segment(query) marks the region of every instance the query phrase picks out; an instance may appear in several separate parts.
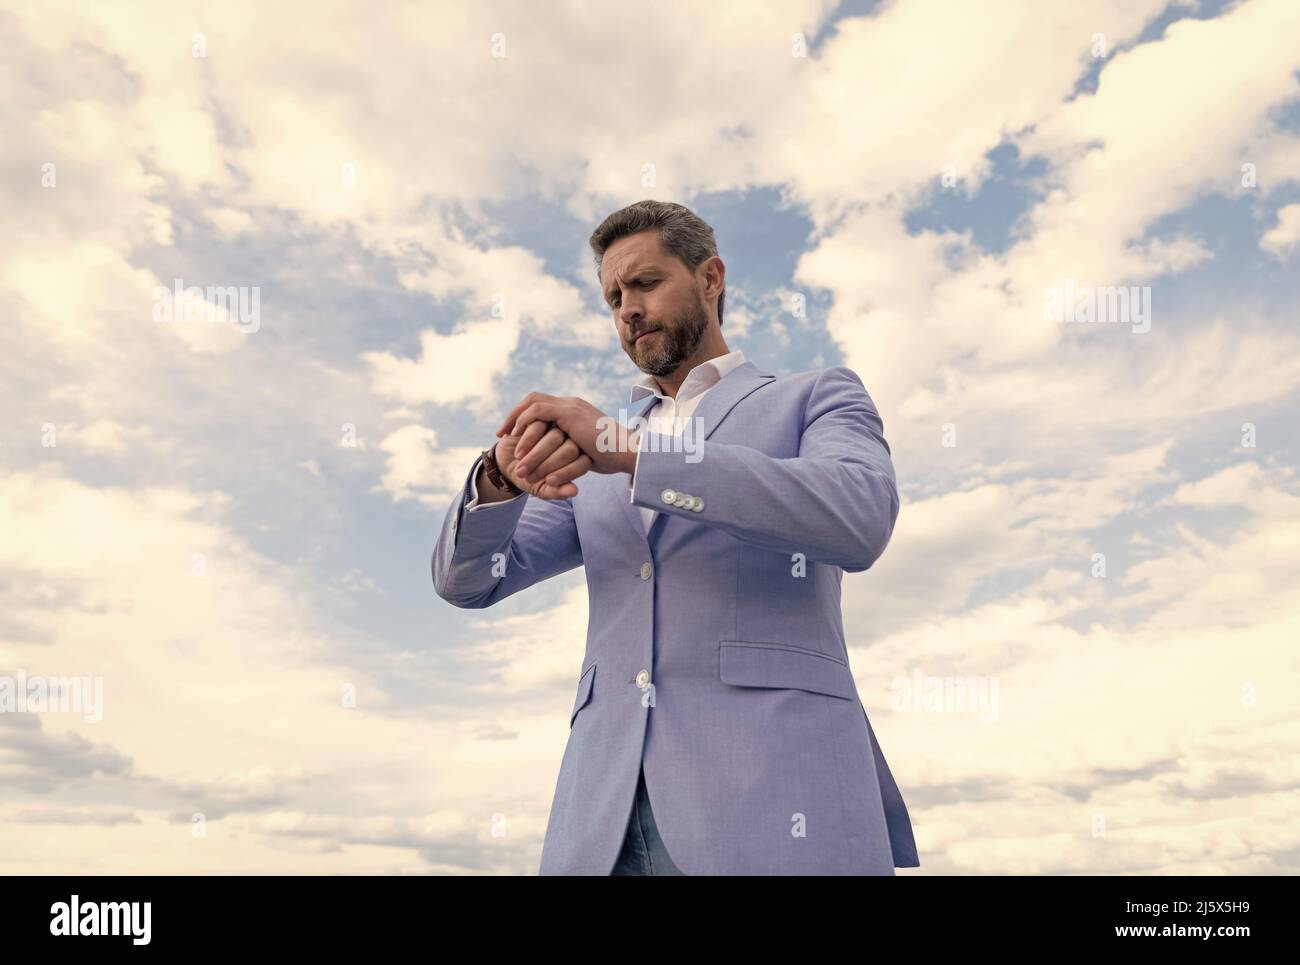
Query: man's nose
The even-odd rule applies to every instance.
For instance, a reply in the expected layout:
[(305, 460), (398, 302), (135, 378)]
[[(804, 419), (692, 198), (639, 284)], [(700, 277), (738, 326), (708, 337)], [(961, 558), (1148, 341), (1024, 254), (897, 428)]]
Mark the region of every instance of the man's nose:
[(639, 323), (643, 318), (643, 311), (637, 303), (629, 301), (624, 301), (620, 308), (620, 316), (626, 326), (631, 327), (635, 324)]

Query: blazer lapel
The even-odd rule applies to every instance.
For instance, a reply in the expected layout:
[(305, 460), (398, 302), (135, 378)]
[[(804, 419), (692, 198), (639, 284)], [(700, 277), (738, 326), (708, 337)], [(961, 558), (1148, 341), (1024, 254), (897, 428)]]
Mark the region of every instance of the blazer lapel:
[[(730, 410), (751, 393), (776, 377), (761, 370), (751, 361), (747, 360), (729, 373), (707, 391), (684, 428), (686, 432), (696, 433), (706, 441)], [(618, 489), (628, 519), (643, 542), (647, 542), (658, 533), (662, 521), (667, 514), (657, 511), (647, 534), (643, 524), (642, 508), (632, 503), (629, 487), (619, 485)], [(651, 395), (642, 401), (633, 416), (644, 417), (652, 405), (658, 402), (657, 397)]]

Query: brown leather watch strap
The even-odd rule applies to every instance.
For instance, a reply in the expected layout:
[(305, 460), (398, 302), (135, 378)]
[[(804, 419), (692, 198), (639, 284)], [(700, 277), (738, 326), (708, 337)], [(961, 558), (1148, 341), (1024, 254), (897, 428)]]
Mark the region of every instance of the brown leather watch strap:
[(494, 452), (495, 444), (482, 452), (481, 457), (485, 473), (493, 485), (498, 489), (511, 495), (518, 495), (524, 492), (505, 476), (496, 461)]

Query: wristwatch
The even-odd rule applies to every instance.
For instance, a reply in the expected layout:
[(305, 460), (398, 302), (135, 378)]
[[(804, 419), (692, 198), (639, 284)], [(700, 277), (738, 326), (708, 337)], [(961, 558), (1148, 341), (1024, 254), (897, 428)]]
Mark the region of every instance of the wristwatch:
[(496, 488), (513, 496), (521, 494), (525, 491), (519, 488), (504, 475), (496, 461), (494, 453), (495, 445), (482, 451), (481, 457), (482, 463), (487, 477)]

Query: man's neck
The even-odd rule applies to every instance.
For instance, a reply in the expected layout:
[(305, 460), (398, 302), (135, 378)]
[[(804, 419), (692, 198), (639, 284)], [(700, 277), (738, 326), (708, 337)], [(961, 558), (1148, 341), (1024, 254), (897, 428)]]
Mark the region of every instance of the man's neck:
[(692, 357), (683, 362), (671, 375), (664, 377), (654, 376), (655, 380), (663, 394), (675, 399), (680, 388), (692, 370), (704, 362), (729, 354), (730, 351), (720, 337), (716, 343), (711, 343), (707, 348), (703, 343)]

